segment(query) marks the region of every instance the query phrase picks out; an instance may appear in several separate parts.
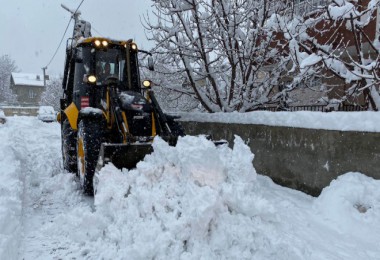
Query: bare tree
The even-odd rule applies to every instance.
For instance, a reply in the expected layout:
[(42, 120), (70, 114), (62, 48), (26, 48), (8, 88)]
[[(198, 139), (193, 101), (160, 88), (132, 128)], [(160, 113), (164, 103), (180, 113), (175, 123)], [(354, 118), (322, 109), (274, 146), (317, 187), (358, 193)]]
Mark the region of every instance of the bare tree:
[(161, 87), (175, 91), (178, 95), (190, 97), (192, 100), (196, 100), (205, 111), (214, 112), (222, 111), (227, 112), (235, 111), (244, 112), (253, 110), (264, 104), (275, 103), (279, 101), (279, 95), (273, 95), (273, 89), (278, 86), (280, 77), (285, 75), (289, 57), (278, 54), (282, 52), (282, 43), (275, 38), (276, 34), (271, 29), (265, 25), (267, 19), (271, 14), (270, 10), (281, 5), (283, 1), (273, 2), (274, 1), (226, 0), (155, 0), (154, 22), (148, 17), (144, 20), (150, 39), (156, 42), (157, 46), (154, 51), (157, 56), (158, 63), (163, 64), (163, 69), (159, 71), (164, 79), (161, 83)]
[(40, 105), (49, 105), (54, 107), (56, 111), (58, 111), (60, 107), (60, 97), (61, 99), (63, 94), (62, 89), (62, 79), (60, 78), (51, 78), (51, 79), (47, 81), (46, 88), (41, 97)]
[(203, 110), (199, 103), (190, 92), (186, 90), (190, 88), (183, 83), (186, 82), (186, 78), (183, 74), (179, 73), (175, 73), (175, 68), (170, 66), (171, 65), (163, 64), (158, 61), (155, 66), (155, 71), (149, 71), (146, 65), (142, 62), (140, 63), (142, 76), (144, 78), (148, 78), (152, 81), (153, 85), (153, 89), (161, 105), (163, 110), (167, 112), (173, 112), (186, 111), (186, 112)]
[(14, 60), (8, 55), (4, 55), (0, 56), (0, 102), (4, 102), (11, 103), (15, 101), (15, 96), (12, 92), (10, 88), (10, 83), (11, 73), (13, 72), (17, 72), (18, 70)]

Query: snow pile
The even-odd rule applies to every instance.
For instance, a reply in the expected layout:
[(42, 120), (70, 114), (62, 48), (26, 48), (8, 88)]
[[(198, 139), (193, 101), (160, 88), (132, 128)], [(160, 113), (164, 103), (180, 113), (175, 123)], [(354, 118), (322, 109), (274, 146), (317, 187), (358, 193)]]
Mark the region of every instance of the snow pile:
[[(332, 181), (329, 187), (326, 187), (314, 203), (314, 208), (323, 219), (339, 232), (360, 234), (362, 236), (366, 236), (370, 239), (378, 240), (380, 232), (380, 180), (375, 180), (359, 173), (347, 173)], [(377, 230), (375, 234), (373, 230)]]
[(13, 129), (10, 126), (11, 122), (4, 125), (0, 124), (1, 137), (0, 148), (0, 259), (10, 259), (18, 254), (19, 240), (21, 229), (22, 202), (23, 190), (23, 173), (20, 161), (17, 159), (17, 155), (12, 143), (12, 138), (10, 135)]
[(138, 164), (136, 170), (120, 172), (109, 164), (99, 173), (99, 184), (95, 201), (97, 213), (107, 217), (111, 225), (107, 228), (105, 240), (111, 240), (113, 244), (118, 245), (116, 257), (120, 254), (132, 259), (202, 259), (216, 259), (221, 257), (230, 258), (240, 255), (248, 257), (256, 250), (257, 244), (253, 243), (250, 247), (240, 241), (249, 239), (253, 241), (261, 236), (254, 237), (256, 226), (251, 218), (269, 217), (274, 209), (264, 201), (256, 198), (255, 185), (256, 173), (252, 165), (253, 155), (240, 138), (236, 137), (233, 151), (226, 146), (218, 147), (203, 137), (185, 137), (180, 139), (176, 147), (171, 147), (159, 138), (154, 141), (154, 153), (146, 157), (144, 161)]
[(93, 259), (232, 259), (236, 257), (247, 259), (257, 256), (261, 259), (278, 259), (283, 255), (297, 260), (297, 252), (277, 239), (282, 235), (274, 227), (279, 224), (278, 213), (274, 204), (262, 196), (260, 186), (257, 182), (257, 175), (252, 165), (253, 155), (240, 138), (236, 136), (233, 150), (225, 146), (216, 147), (204, 137), (189, 137), (180, 138), (176, 147), (171, 147), (159, 138), (155, 139), (154, 152), (137, 165), (136, 169), (130, 171), (117, 169), (111, 164), (106, 166), (101, 170), (95, 198), (95, 212), (84, 209), (74, 209), (56, 220), (45, 232), (52, 233), (59, 226), (59, 236), (75, 242), (78, 252), (67, 255), (67, 257), (82, 257)]
[(332, 182), (331, 186), (325, 189), (320, 197), (315, 199), (301, 193), (277, 186), (266, 177), (258, 176), (252, 166), (253, 155), (240, 138), (236, 136), (233, 150), (226, 146), (216, 147), (209, 141), (202, 137), (185, 137), (180, 139), (176, 147), (171, 147), (160, 139), (155, 140), (153, 153), (140, 162), (135, 170), (121, 171), (109, 164), (100, 171), (94, 213), (77, 209), (70, 219), (81, 224), (73, 228), (66, 222), (64, 230), (69, 230), (68, 236), (81, 245), (81, 255), (89, 258), (124, 259), (234, 259), (237, 255), (241, 259), (346, 259), (377, 259), (380, 255), (379, 247), (380, 183), (363, 175), (349, 173)]

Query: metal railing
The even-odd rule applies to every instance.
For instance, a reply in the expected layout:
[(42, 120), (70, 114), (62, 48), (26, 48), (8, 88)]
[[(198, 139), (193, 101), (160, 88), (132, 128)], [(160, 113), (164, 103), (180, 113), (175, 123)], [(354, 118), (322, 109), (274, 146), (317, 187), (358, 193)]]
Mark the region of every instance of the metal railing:
[(290, 106), (286, 108), (285, 108), (278, 106), (269, 106), (259, 107), (255, 110), (258, 111), (270, 111), (274, 112), (279, 111), (286, 111), (290, 112), (303, 111), (326, 112), (339, 111), (351, 112), (358, 111), (366, 111), (369, 109), (365, 106), (355, 105), (340, 104), (339, 106), (335, 107), (324, 105), (314, 105), (294, 106)]

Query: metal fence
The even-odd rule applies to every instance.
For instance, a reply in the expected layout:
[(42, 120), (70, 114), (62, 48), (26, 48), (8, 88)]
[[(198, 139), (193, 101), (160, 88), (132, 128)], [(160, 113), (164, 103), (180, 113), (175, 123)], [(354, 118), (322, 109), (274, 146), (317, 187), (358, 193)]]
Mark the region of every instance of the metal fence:
[(281, 107), (277, 106), (269, 106), (259, 107), (255, 110), (260, 111), (270, 111), (274, 112), (279, 111), (286, 111), (290, 112), (303, 111), (327, 112), (338, 111), (344, 111), (348, 112), (361, 111), (366, 111), (369, 109), (365, 106), (355, 105), (340, 104), (339, 106), (331, 107), (333, 106), (321, 105), (314, 105), (294, 106), (290, 106), (286, 108)]

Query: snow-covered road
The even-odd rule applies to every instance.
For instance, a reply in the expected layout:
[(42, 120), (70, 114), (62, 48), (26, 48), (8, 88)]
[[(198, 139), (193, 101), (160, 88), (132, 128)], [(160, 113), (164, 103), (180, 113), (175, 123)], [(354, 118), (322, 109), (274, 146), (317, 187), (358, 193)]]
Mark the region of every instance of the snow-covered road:
[[(13, 259), (17, 254), (19, 259), (60, 259), (66, 255), (66, 251), (72, 250), (71, 246), (64, 246), (67, 242), (64, 238), (49, 232), (46, 228), (54, 223), (56, 218), (74, 207), (86, 208), (85, 206), (93, 204), (93, 199), (84, 197), (81, 193), (73, 175), (64, 173), (61, 166), (60, 139), (60, 128), (57, 123), (47, 124), (32, 118), (9, 118), (8, 123), (1, 128), (1, 139), (2, 143), (0, 153), (5, 156), (12, 156), (6, 160), (1, 160), (2, 169), (11, 169), (7, 177), (13, 179), (16, 184), (7, 195), (11, 201), (17, 202), (19, 208), (9, 220), (9, 216), (5, 216), (4, 221), (0, 223), (5, 227), (9, 224), (17, 226), (14, 231), (9, 233), (11, 245), (2, 248), (6, 256), (11, 256), (2, 259)], [(6, 179), (2, 184), (7, 185)]]
[(155, 140), (155, 152), (138, 165), (136, 170), (120, 171), (109, 165), (102, 170), (97, 195), (93, 198), (82, 196), (76, 177), (62, 170), (60, 148), (60, 128), (57, 123), (47, 124), (30, 117), (10, 117), (5, 125), (0, 125), (0, 259), (218, 259), (380, 259), (380, 182), (358, 173), (348, 173), (335, 180), (316, 198), (276, 185), (268, 178), (257, 174), (251, 163), (253, 155), (238, 137), (232, 150), (227, 147), (215, 147), (206, 139), (199, 137), (187, 137), (179, 140), (177, 147), (169, 147), (161, 140)]

